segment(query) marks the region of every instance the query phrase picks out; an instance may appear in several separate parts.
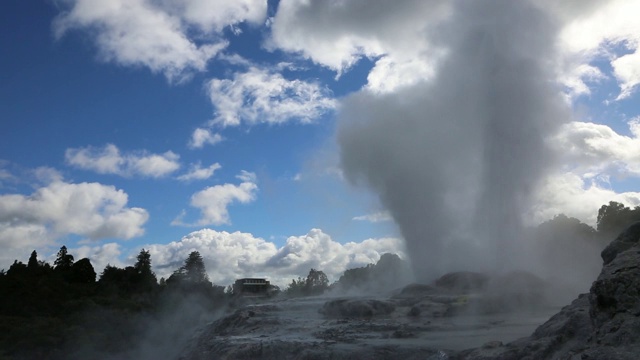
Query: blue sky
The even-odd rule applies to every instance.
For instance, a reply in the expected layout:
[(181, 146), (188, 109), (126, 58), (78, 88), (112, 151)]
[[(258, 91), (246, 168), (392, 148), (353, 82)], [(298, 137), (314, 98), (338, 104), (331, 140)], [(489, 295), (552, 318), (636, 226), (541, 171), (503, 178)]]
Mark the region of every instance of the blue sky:
[[(164, 275), (191, 250), (200, 250), (209, 260), (210, 277), (221, 284), (241, 275), (267, 275), (282, 279), (307, 273), (309, 267), (331, 268), (331, 277), (348, 268), (376, 261), (382, 252), (404, 252), (403, 237), (379, 200), (379, 194), (344, 177), (336, 136), (344, 100), (353, 95), (394, 97), (400, 90), (437, 78), (439, 60), (446, 58), (429, 26), (446, 21), (449, 1), (370, 4), (366, 2), (292, 2), (283, 7), (276, 1), (113, 1), (70, 0), (31, 2), (8, 0), (0, 5), (0, 113), (2, 128), (0, 147), (0, 244), (4, 269), (15, 259), (24, 261), (34, 248), (47, 259), (64, 243), (79, 257), (89, 256), (99, 270), (106, 264), (126, 265), (141, 247), (151, 248), (158, 274)], [(546, 0), (535, 5), (559, 22), (557, 58), (549, 59), (558, 67), (556, 80), (574, 117), (553, 139), (563, 161), (543, 192), (558, 194), (539, 199), (526, 214), (535, 223), (562, 212), (592, 224), (599, 205), (611, 200), (639, 205), (640, 142), (629, 123), (640, 122), (637, 87), (640, 82), (639, 25), (631, 16), (639, 1), (602, 1), (591, 9), (559, 7)], [(603, 26), (598, 20), (602, 14), (619, 17), (617, 25)]]

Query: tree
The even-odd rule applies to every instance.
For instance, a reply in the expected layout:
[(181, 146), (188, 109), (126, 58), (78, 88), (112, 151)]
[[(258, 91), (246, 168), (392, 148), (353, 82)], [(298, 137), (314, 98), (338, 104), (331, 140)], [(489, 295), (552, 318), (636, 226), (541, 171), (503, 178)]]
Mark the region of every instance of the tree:
[(597, 219), (597, 230), (600, 235), (606, 238), (607, 241), (611, 240), (610, 238), (616, 236), (623, 231), (623, 230), (634, 222), (640, 220), (640, 207), (636, 207), (633, 209), (626, 207), (622, 204), (611, 200), (608, 205), (604, 205), (599, 209)]
[(149, 252), (144, 249), (142, 249), (137, 257), (137, 261), (134, 265), (134, 269), (135, 269), (139, 277), (139, 281), (143, 288), (147, 288), (152, 287), (157, 284), (157, 279), (155, 274), (151, 269), (151, 256)]
[(37, 253), (34, 249), (28, 261), (28, 266), (27, 264), (28, 269), (32, 271), (38, 268), (39, 264), (38, 263), (37, 257)]
[(93, 267), (88, 258), (84, 258), (79, 260), (72, 265), (69, 279), (71, 282), (78, 283), (90, 284), (95, 282), (96, 278), (96, 273)]
[(208, 275), (207, 275), (203, 259), (198, 251), (192, 251), (189, 255), (184, 264), (180, 269), (184, 275), (184, 280), (194, 283), (208, 283), (209, 281)]
[(288, 296), (293, 297), (301, 296), (305, 295), (306, 281), (306, 280), (301, 277), (298, 277), (298, 279), (292, 279), (292, 282), (290, 283), (285, 291)]
[(328, 289), (329, 282), (326, 275), (323, 271), (317, 270), (312, 268), (309, 273), (306, 279), (305, 286), (305, 291), (307, 295), (316, 295), (321, 294)]
[(63, 245), (57, 254), (57, 257), (55, 261), (54, 260), (54, 265), (56, 270), (69, 270), (73, 264), (74, 260), (73, 256), (67, 253), (67, 248)]

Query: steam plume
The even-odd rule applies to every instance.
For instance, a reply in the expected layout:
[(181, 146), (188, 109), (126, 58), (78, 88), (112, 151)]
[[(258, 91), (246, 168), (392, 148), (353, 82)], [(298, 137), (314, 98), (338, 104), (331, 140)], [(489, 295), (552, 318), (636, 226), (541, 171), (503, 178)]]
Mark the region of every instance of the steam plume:
[(392, 94), (378, 95), (363, 91), (347, 99), (342, 109), (338, 134), (343, 169), (350, 182), (371, 187), (389, 210), (404, 236), (418, 279), (430, 279), (446, 271), (467, 269), (496, 271), (519, 267), (528, 257), (521, 238), (521, 217), (537, 184), (553, 160), (543, 140), (571, 116), (555, 83), (552, 63), (555, 56), (554, 42), (558, 28), (552, 18), (526, 1), (492, 0), (488, 1), (454, 1), (449, 16), (426, 35), (426, 40), (445, 50), (447, 55), (440, 63), (435, 78)]

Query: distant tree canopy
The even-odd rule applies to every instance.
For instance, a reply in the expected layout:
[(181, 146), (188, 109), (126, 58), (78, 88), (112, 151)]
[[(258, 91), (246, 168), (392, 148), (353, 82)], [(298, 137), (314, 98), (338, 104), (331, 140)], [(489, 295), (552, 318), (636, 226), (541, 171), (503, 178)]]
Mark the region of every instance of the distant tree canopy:
[(142, 249), (136, 258), (137, 260), (134, 266), (129, 266), (123, 269), (118, 268), (110, 265), (107, 265), (100, 277), (99, 283), (104, 288), (112, 292), (116, 292), (122, 295), (129, 295), (138, 294), (155, 290), (158, 286), (156, 277), (151, 268), (151, 256), (148, 250)]
[(630, 225), (635, 222), (640, 220), (640, 207), (638, 206), (632, 209), (622, 204), (611, 200), (608, 205), (604, 205), (599, 209), (597, 219), (597, 230), (602, 236), (615, 237)]
[(538, 238), (543, 238), (556, 243), (568, 237), (575, 238), (579, 238), (588, 241), (593, 241), (598, 237), (598, 233), (595, 229), (575, 218), (569, 217), (563, 214), (559, 214), (552, 219), (541, 224), (536, 228)]
[(182, 266), (171, 275), (167, 280), (167, 284), (183, 283), (196, 284), (211, 284), (208, 277), (204, 263), (204, 260), (198, 251), (192, 251), (189, 255)]
[(381, 291), (390, 290), (398, 286), (398, 281), (402, 281), (402, 279), (407, 279), (409, 272), (409, 268), (408, 263), (395, 254), (385, 253), (380, 258), (376, 264), (369, 264), (363, 267), (347, 269), (335, 284), (336, 287), (344, 291), (354, 290), (363, 291)]
[(298, 296), (306, 296), (319, 295), (325, 292), (329, 287), (329, 281), (325, 273), (322, 271), (311, 268), (306, 278), (298, 277), (298, 279), (292, 279), (292, 281), (284, 292), (289, 296), (295, 297)]
[[(76, 261), (63, 245), (58, 252), (53, 267), (46, 262), (38, 261), (36, 251), (32, 252), (26, 265), (16, 259), (6, 272), (0, 270), (0, 359), (29, 359), (134, 358), (122, 355), (135, 348), (138, 342), (161, 341), (148, 338), (149, 330), (148, 326), (165, 314), (173, 312), (179, 315), (179, 326), (171, 316), (172, 330), (162, 329), (178, 337), (186, 329), (201, 324), (204, 315), (220, 308), (228, 298), (224, 293), (224, 287), (214, 286), (209, 282), (202, 257), (198, 252), (191, 253), (177, 273), (181, 274), (181, 286), (159, 286), (151, 266), (151, 254), (143, 248), (137, 256), (135, 265), (122, 268), (106, 265), (96, 284), (96, 273), (89, 259), (85, 258)], [(86, 353), (87, 349), (95, 349), (95, 352)], [(194, 311), (184, 311), (186, 306)]]
[(305, 284), (305, 290), (308, 295), (318, 295), (323, 293), (328, 289), (329, 285), (329, 281), (326, 275), (323, 271), (317, 270), (312, 268), (309, 273), (306, 279)]

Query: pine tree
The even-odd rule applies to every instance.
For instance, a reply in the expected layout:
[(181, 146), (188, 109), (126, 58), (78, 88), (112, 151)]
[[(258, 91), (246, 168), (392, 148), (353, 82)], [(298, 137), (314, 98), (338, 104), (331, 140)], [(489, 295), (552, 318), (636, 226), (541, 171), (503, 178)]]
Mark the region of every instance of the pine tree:
[(198, 251), (192, 251), (189, 255), (184, 264), (180, 269), (184, 276), (185, 280), (194, 283), (204, 283), (209, 282), (208, 275), (207, 275), (203, 259)]
[(57, 257), (55, 261), (54, 260), (54, 265), (56, 270), (66, 270), (70, 269), (73, 264), (74, 260), (73, 256), (67, 253), (67, 248), (63, 245), (57, 254)]
[(157, 283), (157, 279), (155, 273), (151, 269), (151, 256), (148, 250), (142, 249), (137, 257), (137, 261), (134, 265), (134, 269), (135, 269), (139, 277), (140, 281), (144, 287), (156, 285)]
[(37, 253), (34, 249), (28, 261), (28, 265), (27, 266), (29, 270), (33, 270), (37, 269), (39, 265), (38, 262), (37, 257)]

